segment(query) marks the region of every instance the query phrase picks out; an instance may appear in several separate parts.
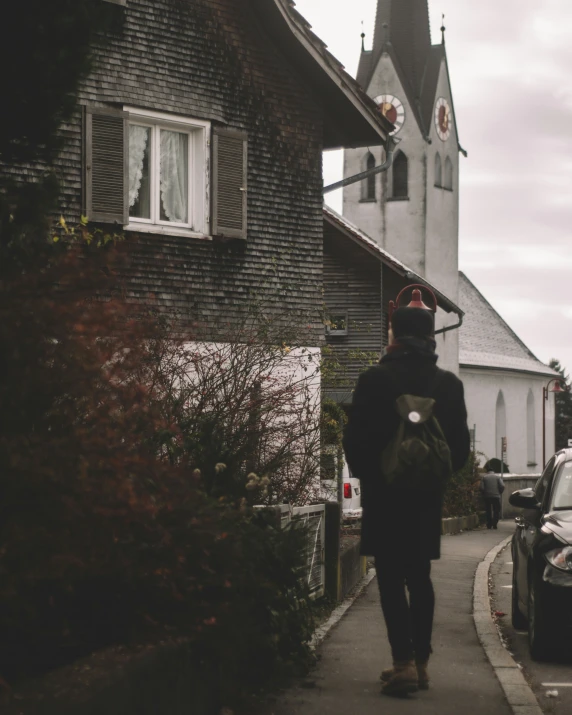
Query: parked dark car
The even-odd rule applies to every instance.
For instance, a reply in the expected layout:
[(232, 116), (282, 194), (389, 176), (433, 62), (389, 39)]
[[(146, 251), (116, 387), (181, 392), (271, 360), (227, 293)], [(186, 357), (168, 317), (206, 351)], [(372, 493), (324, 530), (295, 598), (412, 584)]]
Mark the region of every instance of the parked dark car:
[(512, 602), (512, 621), (515, 628), (521, 630), (528, 629), (528, 637), (531, 656), (535, 659), (546, 658), (562, 645), (572, 626), (572, 449), (566, 449), (557, 453), (548, 463), (535, 487), (514, 492), (509, 499), (511, 505), (523, 508), (522, 516), (516, 518), (517, 527), (512, 540), (513, 575)]

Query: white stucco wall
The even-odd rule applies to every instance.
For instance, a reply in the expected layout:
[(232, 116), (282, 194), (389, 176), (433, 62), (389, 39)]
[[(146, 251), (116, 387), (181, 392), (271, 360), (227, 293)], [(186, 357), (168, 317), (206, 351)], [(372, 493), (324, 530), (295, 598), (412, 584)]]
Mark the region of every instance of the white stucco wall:
[[(392, 180), (392, 169), (376, 177), (376, 202), (361, 202), (361, 186), (359, 182), (344, 188), (343, 214), (378, 243), (383, 248), (421, 274), (425, 276), (425, 214), (426, 158), (427, 144), (422, 135), (404, 91), (398, 78), (389, 55), (383, 54), (367, 91), (372, 98), (385, 94), (395, 95), (402, 103), (405, 110), (405, 123), (397, 135), (402, 141), (398, 148), (403, 150), (408, 159), (409, 187), (409, 200), (392, 201), (388, 189)], [(367, 149), (346, 150), (344, 154), (344, 177), (351, 176), (363, 170), (363, 158), (368, 153)], [(372, 146), (371, 151), (377, 163), (381, 163), (383, 148)]]
[[(447, 141), (440, 141), (433, 121), (430, 130), (431, 144), (427, 142), (422, 134), (389, 55), (383, 54), (367, 91), (372, 98), (386, 93), (398, 97), (405, 109), (405, 123), (396, 136), (401, 140), (399, 147), (408, 158), (409, 180), (409, 200), (391, 200), (392, 169), (376, 177), (376, 201), (363, 201), (361, 181), (344, 188), (343, 209), (344, 216), (375, 240), (383, 248), (426, 278), (456, 303), (458, 298), (459, 166), (458, 139), (454, 126)], [(440, 357), (439, 365), (458, 374), (458, 331), (452, 331), (437, 337), (437, 351)], [(364, 170), (366, 157), (370, 150), (379, 165), (385, 159), (382, 147), (346, 150), (344, 156), (344, 177), (351, 176)], [(444, 173), (446, 156), (453, 162), (453, 191), (435, 187), (435, 155), (438, 150), (441, 155)], [(444, 97), (453, 105), (445, 64), (443, 60), (438, 83), (437, 97)], [(437, 328), (455, 324), (458, 319), (456, 315), (438, 312), (436, 323)]]
[[(437, 347), (436, 351), (439, 357), (438, 364), (440, 368), (448, 370), (457, 375), (459, 374), (459, 346), (458, 329), (436, 336)], [(436, 318), (436, 327), (437, 329), (445, 325), (455, 324), (459, 320), (456, 314), (449, 314), (438, 311)]]
[[(500, 457), (500, 444), (496, 445), (496, 407), (499, 390), (503, 392), (506, 411), (507, 462), (512, 472), (521, 474), (541, 472), (542, 468), (542, 389), (549, 377), (492, 369), (484, 369), (460, 366), (460, 376), (464, 384), (469, 427), (476, 425), (476, 450), (485, 454), (487, 458)], [(529, 389), (531, 389), (534, 399), (535, 446), (535, 465), (528, 463), (527, 404)], [(546, 455), (547, 461), (554, 452), (555, 446), (554, 395), (550, 395), (546, 405)]]
[[(455, 302), (458, 300), (458, 246), (459, 224), (459, 161), (458, 138), (454, 122), (447, 141), (442, 141), (437, 133), (433, 116), (430, 127), (430, 137), (431, 143), (428, 148), (428, 179), (427, 184), (425, 258), (426, 270), (425, 277)], [(435, 186), (435, 156), (438, 151), (441, 157), (444, 184), (446, 158), (449, 157), (453, 166), (453, 191)], [(436, 99), (444, 97), (452, 108), (452, 97), (447, 75), (445, 59), (441, 64)]]

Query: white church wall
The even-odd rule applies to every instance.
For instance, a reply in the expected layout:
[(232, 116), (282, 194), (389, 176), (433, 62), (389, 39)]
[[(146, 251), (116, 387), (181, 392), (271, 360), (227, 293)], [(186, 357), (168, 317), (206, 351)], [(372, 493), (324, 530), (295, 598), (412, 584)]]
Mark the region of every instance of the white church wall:
[[(506, 422), (506, 434), (508, 447), (506, 460), (512, 472), (521, 474), (541, 472), (542, 468), (542, 389), (549, 378), (522, 373), (467, 367), (460, 367), (460, 376), (465, 386), (465, 396), (468, 412), (468, 423), (471, 430), (476, 424), (476, 450), (485, 454), (487, 459), (500, 456), (500, 446), (497, 442), (497, 403), (501, 390), (504, 403)], [(546, 404), (546, 460), (554, 453), (555, 446), (554, 431), (554, 398), (552, 394)], [(533, 394), (534, 432), (531, 436), (529, 425), (530, 416), (529, 393)], [(534, 459), (530, 452), (534, 449)]]
[[(389, 191), (392, 179), (392, 169), (378, 176), (376, 182), (376, 202), (361, 202), (361, 189), (359, 182), (344, 189), (343, 214), (379, 244), (383, 248), (421, 274), (425, 276), (425, 187), (427, 167), (426, 145), (402, 86), (398, 78), (389, 55), (382, 55), (367, 92), (373, 98), (387, 93), (401, 100), (405, 110), (405, 123), (396, 136), (402, 141), (398, 149), (402, 148), (408, 159), (409, 186), (407, 199), (392, 200)], [(344, 177), (360, 173), (366, 149), (345, 150), (344, 157)], [(382, 159), (382, 148), (370, 148), (379, 163)]]
[[(439, 357), (438, 364), (439, 367), (450, 371), (457, 375), (459, 374), (459, 368), (458, 357), (459, 353), (458, 346), (458, 330), (453, 330), (436, 336), (437, 347), (436, 351)], [(444, 314), (444, 317), (439, 315), (439, 310), (436, 320), (436, 329), (458, 321), (458, 316), (455, 314)]]
[[(343, 215), (383, 247), (384, 221), (384, 208), (380, 200), (382, 175), (376, 175), (375, 180), (376, 201), (362, 201), (362, 182), (357, 182), (344, 188), (343, 193)], [(372, 147), (344, 150), (344, 178), (363, 172), (363, 158), (371, 151), (376, 161), (376, 167), (385, 160), (383, 147)]]
[[(431, 143), (428, 149), (428, 163), (429, 175), (427, 185), (426, 218), (426, 278), (438, 287), (456, 303), (458, 297), (458, 244), (459, 222), (459, 161), (458, 138), (453, 121), (450, 134), (446, 141), (442, 141), (437, 133), (433, 116), (429, 132)], [(452, 97), (447, 75), (445, 60), (442, 60), (436, 95), (436, 99), (444, 97), (452, 108)], [(442, 187), (435, 186), (435, 154), (440, 153), (442, 168)], [(452, 164), (452, 190), (445, 188), (446, 162), (448, 157)]]

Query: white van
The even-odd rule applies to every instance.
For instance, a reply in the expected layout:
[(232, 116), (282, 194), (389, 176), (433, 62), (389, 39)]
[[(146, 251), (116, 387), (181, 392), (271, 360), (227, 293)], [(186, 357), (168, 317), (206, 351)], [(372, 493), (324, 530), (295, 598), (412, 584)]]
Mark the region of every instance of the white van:
[[(336, 446), (330, 445), (323, 449), (321, 463), (321, 498), (327, 501), (338, 501), (338, 451)], [(342, 515), (344, 520), (356, 520), (362, 518), (361, 491), (359, 479), (353, 477), (347, 464), (344, 459), (342, 475), (343, 475), (343, 486)]]

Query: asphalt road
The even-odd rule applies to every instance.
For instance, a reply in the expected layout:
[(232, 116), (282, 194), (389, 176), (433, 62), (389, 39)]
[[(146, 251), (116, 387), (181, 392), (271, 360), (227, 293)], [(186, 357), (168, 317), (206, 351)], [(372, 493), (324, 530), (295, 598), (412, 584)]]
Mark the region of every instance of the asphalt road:
[[(572, 653), (566, 657), (560, 656), (553, 661), (541, 663), (533, 661), (529, 655), (526, 631), (516, 631), (511, 624), (511, 599), (512, 559), (509, 545), (499, 555), (491, 567), (492, 585), (492, 593), (496, 610), (507, 615), (496, 618), (507, 646), (517, 662), (522, 664), (524, 673), (534, 692), (543, 711), (555, 715), (570, 715), (572, 711)], [(554, 698), (547, 695), (551, 691), (557, 691), (558, 695)]]

